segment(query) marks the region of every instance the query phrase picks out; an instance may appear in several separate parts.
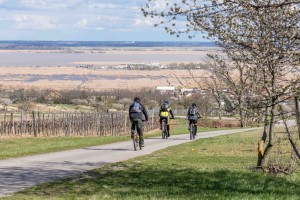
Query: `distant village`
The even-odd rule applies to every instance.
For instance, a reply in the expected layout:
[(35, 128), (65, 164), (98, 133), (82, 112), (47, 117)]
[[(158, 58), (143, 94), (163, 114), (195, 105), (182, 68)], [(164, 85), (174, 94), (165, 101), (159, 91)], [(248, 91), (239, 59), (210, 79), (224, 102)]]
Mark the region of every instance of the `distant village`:
[(159, 86), (155, 89), (158, 91), (162, 94), (170, 96), (171, 99), (181, 99), (181, 98), (193, 96), (194, 94), (209, 95), (210, 92), (208, 90), (192, 88), (182, 88), (178, 89), (172, 86)]
[(186, 70), (190, 69), (197, 70), (201, 70), (203, 65), (200, 63), (172, 63), (164, 65), (157, 62), (142, 62), (140, 63), (131, 63), (127, 64), (111, 65), (80, 65), (76, 66), (79, 68), (98, 69), (102, 69), (121, 70), (165, 70), (169, 69)]

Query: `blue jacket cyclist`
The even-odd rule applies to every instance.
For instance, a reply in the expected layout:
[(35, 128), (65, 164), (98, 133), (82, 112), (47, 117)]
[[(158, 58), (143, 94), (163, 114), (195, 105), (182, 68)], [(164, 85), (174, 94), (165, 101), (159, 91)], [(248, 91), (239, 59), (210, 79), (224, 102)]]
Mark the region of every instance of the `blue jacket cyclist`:
[(129, 112), (130, 120), (132, 124), (131, 129), (131, 137), (133, 137), (134, 131), (137, 130), (137, 132), (139, 135), (140, 140), (139, 142), (142, 147), (144, 147), (144, 141), (142, 129), (143, 127), (143, 114), (146, 122), (147, 120), (148, 122), (148, 114), (145, 108), (141, 103), (141, 99), (139, 97), (135, 97), (134, 100), (134, 102), (130, 105), (129, 110)]
[(201, 116), (195, 103), (191, 103), (193, 104), (188, 108), (187, 115), (187, 117), (189, 121), (189, 125), (188, 129), (190, 130), (190, 125), (193, 123), (195, 126), (195, 134), (197, 134), (197, 128), (198, 118), (201, 118)]

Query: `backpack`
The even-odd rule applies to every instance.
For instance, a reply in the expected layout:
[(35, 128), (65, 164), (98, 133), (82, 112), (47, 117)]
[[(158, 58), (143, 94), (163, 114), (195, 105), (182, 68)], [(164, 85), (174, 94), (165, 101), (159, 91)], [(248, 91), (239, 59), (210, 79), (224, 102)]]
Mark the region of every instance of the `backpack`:
[(196, 107), (191, 107), (190, 112), (189, 110), (189, 115), (196, 115), (197, 112)]
[(162, 111), (167, 112), (168, 110), (168, 106), (165, 102), (161, 107)]
[(140, 104), (141, 103), (135, 102), (134, 103), (130, 111), (130, 113), (138, 113), (142, 112), (142, 108)]

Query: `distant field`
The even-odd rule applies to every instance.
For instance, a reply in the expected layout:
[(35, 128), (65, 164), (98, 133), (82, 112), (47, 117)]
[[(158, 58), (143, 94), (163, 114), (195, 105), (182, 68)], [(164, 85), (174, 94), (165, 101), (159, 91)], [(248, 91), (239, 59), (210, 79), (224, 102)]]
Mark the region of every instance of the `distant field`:
[[(33, 87), (41, 89), (54, 89), (58, 90), (63, 89), (87, 89), (98, 90), (121, 89), (133, 89), (150, 88), (154, 89), (158, 86), (169, 86), (170, 83), (173, 87), (182, 86), (182, 83), (190, 87), (195, 87), (197, 83), (191, 79), (190, 71), (186, 70), (153, 70), (149, 71), (133, 70), (114, 70), (96, 69), (96, 70), (84, 68), (70, 67), (41, 67), (37, 68), (29, 67), (0, 67), (0, 85), (7, 88), (25, 88), (29, 89)], [(205, 75), (202, 70), (192, 70), (193, 75), (195, 78), (200, 77), (204, 77)], [(67, 78), (59, 78), (62, 76)]]

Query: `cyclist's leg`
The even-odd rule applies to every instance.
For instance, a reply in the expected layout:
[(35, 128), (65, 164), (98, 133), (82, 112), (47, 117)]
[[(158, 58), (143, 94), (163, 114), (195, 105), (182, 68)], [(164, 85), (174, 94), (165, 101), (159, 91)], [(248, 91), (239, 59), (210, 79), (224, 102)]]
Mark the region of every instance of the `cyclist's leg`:
[(160, 117), (159, 121), (160, 125), (160, 130), (162, 130), (162, 121), (163, 117)]
[(143, 146), (144, 146), (144, 141), (143, 134), (142, 130), (143, 124), (142, 120), (137, 118), (138, 119), (135, 119), (137, 126), (137, 131), (139, 135), (140, 141), (140, 145)]
[(192, 123), (192, 120), (189, 119), (188, 131), (189, 129), (190, 131), (190, 127)]
[(197, 134), (197, 124), (198, 120), (196, 118), (194, 121), (195, 133), (196, 136)]
[(169, 125), (170, 121), (170, 118), (168, 117), (166, 117), (167, 129), (168, 133), (168, 137), (170, 137), (170, 123)]
[(131, 138), (133, 138), (135, 129), (136, 129), (136, 124), (134, 120), (135, 119), (130, 119), (131, 123)]

